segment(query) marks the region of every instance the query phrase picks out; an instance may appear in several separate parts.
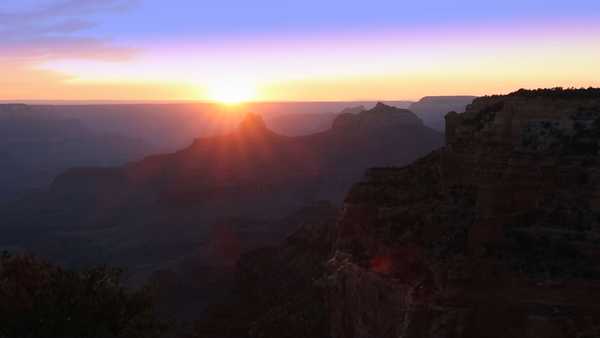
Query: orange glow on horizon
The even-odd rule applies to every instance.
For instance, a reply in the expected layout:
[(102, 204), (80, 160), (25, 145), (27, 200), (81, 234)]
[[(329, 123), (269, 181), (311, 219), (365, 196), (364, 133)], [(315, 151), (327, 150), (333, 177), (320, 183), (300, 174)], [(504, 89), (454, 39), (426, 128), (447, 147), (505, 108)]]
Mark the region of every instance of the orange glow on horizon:
[(0, 100), (43, 100), (208, 101), (230, 106), (237, 106), (245, 102), (415, 100), (428, 95), (483, 95), (508, 93), (520, 88), (563, 87), (600, 87), (600, 68), (596, 66), (600, 55), (600, 26), (587, 32), (565, 27), (546, 28), (551, 34), (540, 31), (518, 34), (511, 32), (489, 32), (485, 39), (470, 38), (459, 32), (447, 35), (443, 39), (438, 35), (424, 35), (417, 39), (409, 39), (406, 35), (356, 36), (345, 39), (330, 38), (321, 40), (230, 42), (224, 46), (179, 46), (177, 41), (166, 45), (142, 45), (139, 53), (128, 58), (104, 60), (94, 58), (70, 57), (22, 61), (0, 60)]
[(228, 106), (236, 106), (251, 101), (255, 101), (257, 98), (257, 92), (256, 87), (248, 83), (237, 81), (223, 81), (208, 86), (207, 93), (207, 98), (212, 101)]

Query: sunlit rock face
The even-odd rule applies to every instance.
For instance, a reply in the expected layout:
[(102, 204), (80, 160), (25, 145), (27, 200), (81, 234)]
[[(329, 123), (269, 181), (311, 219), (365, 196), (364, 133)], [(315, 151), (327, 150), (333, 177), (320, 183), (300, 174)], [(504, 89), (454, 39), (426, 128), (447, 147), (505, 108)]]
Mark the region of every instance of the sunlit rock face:
[(329, 262), (329, 300), (332, 322), (332, 336), (336, 338), (511, 337), (596, 337), (600, 335), (600, 164), (598, 149), (600, 138), (600, 93), (596, 91), (522, 91), (506, 96), (479, 98), (461, 114), (447, 115), (447, 146), (419, 160), (408, 167), (371, 169), (361, 183), (356, 184), (347, 197), (343, 215), (338, 222), (335, 253)]

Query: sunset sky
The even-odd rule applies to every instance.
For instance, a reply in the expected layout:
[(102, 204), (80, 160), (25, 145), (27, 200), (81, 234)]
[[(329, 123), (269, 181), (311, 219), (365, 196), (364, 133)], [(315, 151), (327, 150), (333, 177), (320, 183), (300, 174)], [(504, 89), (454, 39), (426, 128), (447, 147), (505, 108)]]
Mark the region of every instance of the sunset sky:
[(425, 95), (505, 93), (522, 87), (600, 86), (600, 1), (596, 0), (425, 0), (415, 1), (391, 0), (306, 0), (300, 1), (266, 0), (1, 0), (0, 8), (0, 100), (252, 100), (263, 101), (417, 99)]

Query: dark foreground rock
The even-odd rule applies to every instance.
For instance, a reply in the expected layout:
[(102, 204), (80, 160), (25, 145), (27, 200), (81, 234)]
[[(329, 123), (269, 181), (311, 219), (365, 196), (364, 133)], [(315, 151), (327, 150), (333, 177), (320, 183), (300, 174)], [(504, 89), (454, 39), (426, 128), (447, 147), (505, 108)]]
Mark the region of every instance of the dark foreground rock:
[(330, 272), (328, 283), (332, 338), (445, 337), (600, 337), (600, 159), (598, 155), (600, 136), (600, 92), (591, 90), (547, 90), (543, 91), (521, 91), (510, 95), (477, 99), (463, 114), (447, 115), (447, 146), (404, 168), (370, 169), (365, 180), (354, 187), (346, 199), (346, 207), (338, 224), (334, 255), (329, 262)]
[(244, 254), (238, 262), (236, 278), (233, 294), (227, 301), (215, 302), (206, 312), (203, 320), (197, 322), (194, 331), (194, 337), (218, 338), (269, 337), (297, 338), (308, 337), (325, 337), (329, 335), (331, 322), (326, 301), (327, 295), (323, 277), (326, 273), (326, 262), (331, 253), (335, 230), (334, 226), (336, 214), (330, 213), (319, 220), (308, 223), (291, 235), (279, 246), (263, 248)]

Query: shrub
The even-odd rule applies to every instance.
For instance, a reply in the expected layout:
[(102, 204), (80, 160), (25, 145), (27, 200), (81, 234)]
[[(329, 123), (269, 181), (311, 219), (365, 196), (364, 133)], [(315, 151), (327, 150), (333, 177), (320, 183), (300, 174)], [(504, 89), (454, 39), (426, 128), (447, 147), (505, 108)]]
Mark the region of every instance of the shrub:
[(159, 337), (165, 330), (167, 326), (156, 318), (151, 297), (147, 289), (133, 290), (126, 289), (121, 283), (122, 271), (114, 268), (101, 267), (77, 270), (68, 270), (58, 267), (38, 258), (28, 255), (10, 255), (5, 253), (0, 256), (0, 338), (41, 338), (53, 337), (72, 338)]

